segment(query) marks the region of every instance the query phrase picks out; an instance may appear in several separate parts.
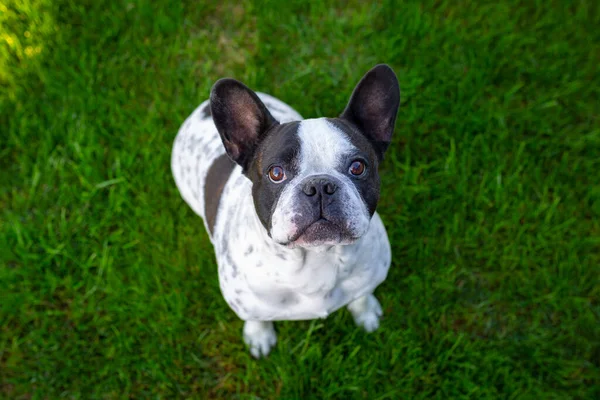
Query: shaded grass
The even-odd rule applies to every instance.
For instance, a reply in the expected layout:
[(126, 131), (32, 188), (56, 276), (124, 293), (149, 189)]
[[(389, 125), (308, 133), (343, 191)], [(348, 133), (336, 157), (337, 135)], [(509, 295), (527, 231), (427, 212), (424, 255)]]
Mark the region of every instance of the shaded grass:
[[(595, 2), (416, 2), (369, 4), (362, 2), (308, 3), (295, 1), (199, 4), (195, 2), (83, 2), (7, 1), (0, 35), (10, 35), (12, 42), (0, 40), (0, 127), (0, 202), (2, 209), (0, 244), (1, 321), (0, 366), (3, 398), (42, 397), (361, 398), (598, 398), (599, 368), (600, 148), (598, 52), (600, 16)], [(379, 209), (388, 229), (395, 256), (388, 280), (376, 291), (387, 314), (381, 329), (368, 337), (354, 327), (348, 314), (340, 311), (324, 321), (278, 323), (279, 344), (268, 360), (254, 362), (241, 343), (241, 325), (220, 297), (212, 250), (201, 223), (179, 197), (169, 172), (170, 145), (181, 122), (206, 95), (215, 79), (230, 75), (291, 104), (304, 116), (338, 115), (359, 77), (376, 62), (389, 62), (399, 75), (403, 98), (395, 137), (382, 169), (383, 191)]]

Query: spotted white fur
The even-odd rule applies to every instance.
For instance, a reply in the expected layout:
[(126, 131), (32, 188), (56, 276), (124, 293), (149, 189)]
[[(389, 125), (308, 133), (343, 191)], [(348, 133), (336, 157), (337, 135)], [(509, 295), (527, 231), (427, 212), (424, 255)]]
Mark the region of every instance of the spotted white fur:
[[(244, 329), (244, 339), (255, 357), (267, 355), (277, 339), (271, 321), (324, 318), (343, 306), (348, 305), (358, 325), (370, 331), (378, 327), (381, 308), (371, 293), (386, 277), (391, 260), (391, 251), (386, 231), (377, 213), (369, 220), (367, 210), (358, 193), (348, 179), (333, 168), (342, 154), (352, 151), (352, 144), (343, 134), (324, 119), (304, 120), (300, 125), (299, 134), (301, 142), (300, 175), (304, 177), (319, 173), (334, 173), (343, 183), (344, 200), (352, 207), (354, 230), (362, 237), (350, 245), (340, 245), (314, 249), (297, 248), (291, 249), (276, 242), (290, 231), (290, 217), (294, 212), (294, 200), (291, 192), (282, 194), (273, 217), (273, 238), (270, 237), (258, 218), (252, 199), (252, 182), (243, 175), (240, 167), (236, 167), (227, 182), (223, 191), (211, 240), (215, 248), (220, 287), (225, 300), (237, 315), (246, 322)], [(207, 173), (214, 160), (226, 152), (211, 117), (204, 112), (209, 102), (203, 102), (183, 124), (174, 143), (172, 158), (172, 168), (175, 180), (182, 196), (192, 209), (206, 221), (204, 206), (204, 186)], [(274, 117), (282, 123), (302, 119), (300, 115), (286, 104), (268, 95), (257, 93)]]

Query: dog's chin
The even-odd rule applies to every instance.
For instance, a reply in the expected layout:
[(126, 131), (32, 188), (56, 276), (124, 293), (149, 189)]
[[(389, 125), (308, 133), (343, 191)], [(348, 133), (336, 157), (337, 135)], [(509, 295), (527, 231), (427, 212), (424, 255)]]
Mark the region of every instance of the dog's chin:
[(325, 249), (333, 246), (354, 244), (360, 237), (354, 235), (350, 232), (327, 220), (321, 219), (311, 224), (285, 244), (288, 248)]

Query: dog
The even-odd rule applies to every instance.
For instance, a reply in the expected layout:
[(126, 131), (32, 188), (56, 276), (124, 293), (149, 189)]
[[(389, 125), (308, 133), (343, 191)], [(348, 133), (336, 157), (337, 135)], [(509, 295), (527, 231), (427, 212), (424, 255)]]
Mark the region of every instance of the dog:
[(201, 217), (215, 250), (221, 292), (228, 305), (244, 322), (243, 338), (253, 357), (267, 356), (277, 341), (273, 321), (324, 318), (346, 305), (357, 325), (370, 332), (378, 328), (382, 309), (373, 292), (386, 278), (391, 261), (391, 248), (385, 227), (376, 211), (380, 190), (378, 168), (391, 141), (400, 100), (398, 78), (389, 66), (381, 64), (368, 71), (356, 86), (344, 111), (336, 118), (305, 119), (287, 104), (267, 94), (254, 92), (237, 80), (226, 78), (218, 80), (211, 89), (210, 98), (198, 106), (182, 125), (174, 142), (171, 165), (176, 184), (184, 201)]

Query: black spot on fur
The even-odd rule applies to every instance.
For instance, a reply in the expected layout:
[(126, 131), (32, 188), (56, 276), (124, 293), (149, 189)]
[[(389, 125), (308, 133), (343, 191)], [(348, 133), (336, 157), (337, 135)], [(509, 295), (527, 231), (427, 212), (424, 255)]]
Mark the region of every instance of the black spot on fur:
[(235, 163), (226, 155), (222, 155), (216, 159), (209, 169), (206, 178), (204, 195), (206, 220), (211, 236), (214, 232), (214, 226), (216, 221), (219, 203), (225, 185), (232, 172), (235, 167)]
[(291, 293), (288, 294), (284, 295), (283, 295), (280, 300), (280, 304), (283, 305), (297, 304), (299, 303), (299, 299), (298, 298), (295, 294)]
[(206, 119), (211, 118), (211, 110), (210, 103), (207, 103), (203, 108), (201, 111), (201, 119)]
[(250, 245), (246, 250), (244, 254), (244, 256), (246, 256), (250, 255), (253, 251), (253, 246)]

